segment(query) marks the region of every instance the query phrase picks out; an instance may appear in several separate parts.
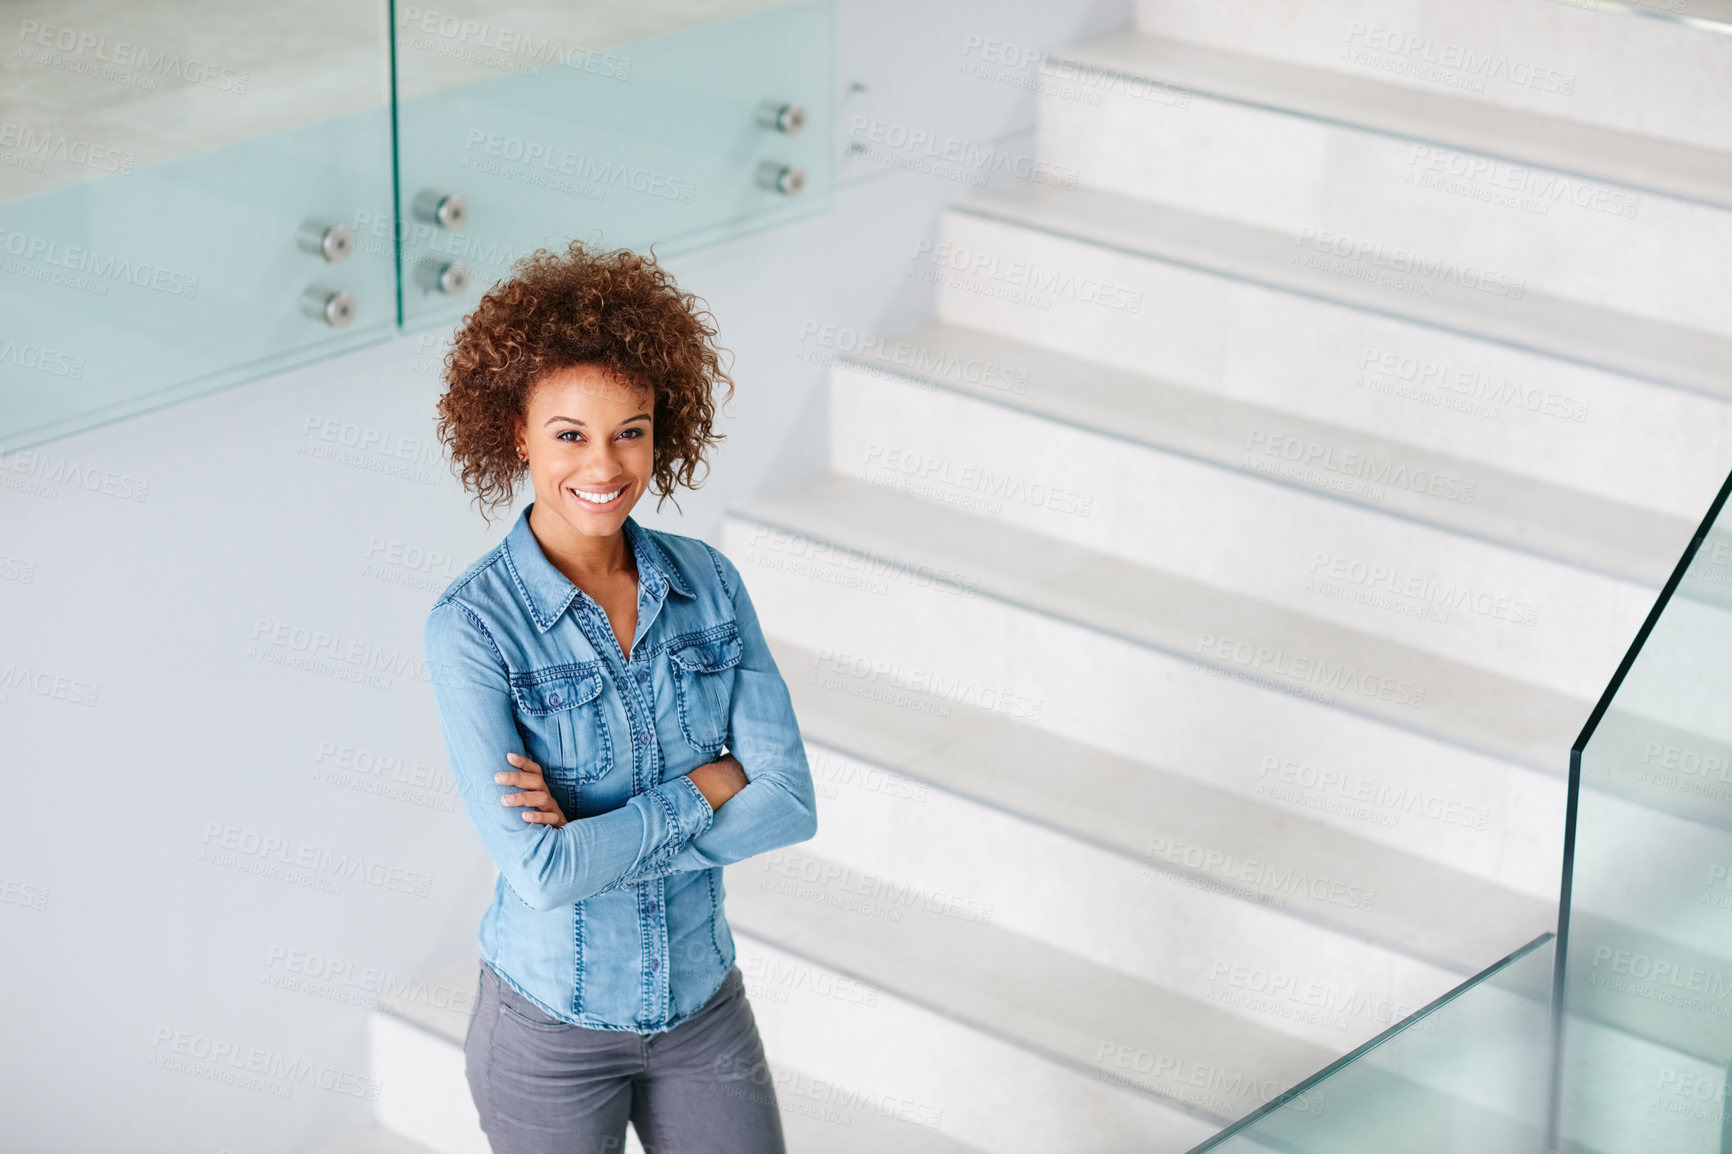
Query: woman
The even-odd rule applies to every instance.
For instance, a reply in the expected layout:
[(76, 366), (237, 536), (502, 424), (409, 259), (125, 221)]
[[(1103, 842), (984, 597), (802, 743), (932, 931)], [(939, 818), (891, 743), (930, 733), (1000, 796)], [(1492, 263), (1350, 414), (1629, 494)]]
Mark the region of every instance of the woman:
[(574, 243), (565, 255), (537, 252), (488, 293), (459, 329), (446, 368), (438, 431), (483, 512), (508, 502), (525, 471), (535, 497), (500, 543), (457, 578), (432, 607), (423, 637), (450, 759), (467, 810), (500, 875), (478, 934), (483, 973), (465, 1047), (467, 1081), (495, 1153), (622, 1151), (628, 1118), (650, 1154), (770, 1154), (784, 1150), (776, 1101), (722, 906), (722, 865), (814, 836), (814, 789), (790, 700), (735, 565), (702, 540), (643, 528), (629, 514), (643, 494), (688, 486), (714, 435), (712, 386), (726, 382), (706, 316), (657, 264), (627, 251), (598, 253)]

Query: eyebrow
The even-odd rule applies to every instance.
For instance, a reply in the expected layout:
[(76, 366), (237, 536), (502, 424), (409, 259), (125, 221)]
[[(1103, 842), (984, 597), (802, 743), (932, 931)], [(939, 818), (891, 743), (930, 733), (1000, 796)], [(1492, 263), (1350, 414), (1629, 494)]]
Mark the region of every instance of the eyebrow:
[[(544, 427), (560, 421), (565, 421), (583, 428), (588, 428), (586, 422), (565, 416), (554, 416), (544, 423)], [(646, 412), (637, 414), (620, 423), (620, 428), (635, 421), (650, 419), (651, 414)]]

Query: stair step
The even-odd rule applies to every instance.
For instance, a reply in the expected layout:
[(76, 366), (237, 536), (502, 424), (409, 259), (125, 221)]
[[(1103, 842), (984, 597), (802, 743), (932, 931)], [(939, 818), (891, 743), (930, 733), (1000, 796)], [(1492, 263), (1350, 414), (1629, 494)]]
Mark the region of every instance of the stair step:
[[(1106, 1079), (1129, 1094), (1151, 1096), (1209, 1123), (1225, 1123), (1308, 1075), (1334, 1057), (1333, 1052), (1261, 1027), (1203, 1002), (1173, 994), (1082, 957), (1003, 929), (914, 906), (874, 914), (853, 888), (859, 877), (820, 858), (790, 850), (780, 854), (771, 871), (754, 861), (726, 868), (727, 908), (732, 925), (785, 951), (1090, 1077)], [(1079, 1135), (1078, 1148), (1094, 1145)]]
[[(787, 942), (767, 938), (744, 926), (747, 900), (727, 901), (738, 960), (768, 1054), (814, 1079), (810, 1086), (788, 1085), (783, 1116), (796, 1114), (786, 1103), (798, 1099), (810, 1103), (814, 1128), (835, 1122), (824, 1111), (864, 1099), (903, 1122), (905, 1130), (945, 1139), (993, 1154), (1039, 1154), (1056, 1149), (1134, 1149), (1179, 1154), (1219, 1130), (1218, 1117), (1204, 1117), (1181, 1104), (1025, 1045), (1023, 1039), (990, 1032), (945, 1004), (930, 1005), (914, 999), (932, 995), (924, 976), (916, 972), (906, 991), (863, 976), (877, 965), (877, 949), (833, 966), (790, 949)], [(1134, 1065), (1143, 1055), (1128, 1047), (1107, 1052)], [(805, 933), (782, 935), (795, 945), (807, 944)], [(900, 1150), (893, 1142), (878, 1149)]]
[[(1721, 113), (1726, 101), (1726, 76), (1732, 72), (1732, 37), (1713, 33), (1732, 30), (1732, 4), (1725, 0), (1613, 0), (1609, 3), (1466, 0), (1387, 7), (1356, 0), (1315, 0), (1299, 8), (1279, 0), (1249, 0), (1231, 5), (1174, 4), (1159, 0), (1139, 0), (1136, 27), (1143, 33), (1252, 56), (1276, 66), (1284, 63), (1385, 84), (1407, 92), (1470, 101), (1498, 114), (1533, 115), (1555, 123), (1561, 136), (1581, 126), (1659, 138), (1710, 150), (1732, 150), (1732, 127)], [(1694, 26), (1718, 22), (1711, 32)]]
[(380, 996), (380, 1008), (392, 1016), (462, 1046), (479, 990), (480, 974), (476, 957), (466, 957), (433, 973), (422, 983), (412, 984), (400, 993), (389, 992)]
[[(1704, 731), (1699, 719), (1664, 717), (1660, 719), (1631, 712), (1622, 698), (1600, 718), (1582, 758), (1582, 778), (1584, 786), (1634, 803), (1657, 814), (1666, 814), (1721, 831), (1723, 837), (1732, 827), (1732, 742), (1724, 735)], [(1723, 606), (1685, 608), (1676, 593), (1666, 612), (1672, 624), (1688, 611), (1696, 628), (1725, 635), (1732, 623)]]
[[(1596, 511), (1613, 527), (1642, 525), (1637, 538), (1651, 544), (1655, 519), (1556, 489), (1524, 501), (1520, 482), (1499, 476), (1482, 502), (1476, 469), (1367, 437), (1176, 389), (1148, 390), (1144, 379), (1047, 354), (1052, 374), (1028, 373), (1026, 393), (1001, 397), (859, 362), (841, 362), (832, 369), (831, 461), (850, 476), (1162, 571), (1387, 638), (1415, 649), (1591, 700), (1604, 688), (1649, 609), (1665, 573), (1651, 572), (1653, 583), (1628, 580), (1506, 543), (1510, 537), (1543, 536), (1545, 497), (1577, 524), (1568, 544), (1610, 555)], [(1300, 465), (1298, 484), (1264, 470), (1290, 468), (1281, 447), (1327, 444), (1336, 454), (1379, 461), (1383, 484), (1359, 484), (1347, 498), (1328, 491), (1329, 473)], [(1017, 355), (942, 335), (937, 355)], [(1459, 484), (1458, 500), (1445, 499), (1444, 476)], [(1685, 541), (1690, 526), (1659, 522)], [(926, 350), (924, 332), (906, 338)]]
[[(1037, 841), (1021, 824), (1029, 823), (1132, 861), (1221, 901), (1250, 902), (1395, 948), (1465, 978), (1553, 917), (1552, 904), (1227, 791), (985, 711), (944, 711), (944, 697), (903, 686), (894, 702), (833, 692), (819, 680), (796, 675), (821, 665), (818, 653), (772, 638), (772, 650), (789, 683), (822, 799), (831, 801), (819, 838), (835, 857), (838, 841), (830, 831), (860, 824), (859, 839), (883, 838), (887, 854), (919, 859), (921, 851), (896, 847), (926, 837), (928, 825), (954, 815), (974, 833), (965, 853), (954, 846), (945, 851), (969, 860), (983, 853), (984, 822), (932, 804), (924, 786), (1015, 817), (1011, 836)], [(1039, 888), (1040, 878), (1021, 879), (1022, 872), (1046, 870), (1046, 860), (1021, 862), (1011, 858), (989, 868), (1016, 876), (995, 887), (989, 878), (964, 882), (963, 893)], [(1366, 1037), (1392, 1020), (1373, 1021)]]
[[(1404, 318), (1304, 292), (1302, 267), (1286, 264), (1293, 246), (1272, 242), (1272, 234), (1107, 194), (1040, 190), (968, 203), (944, 216), (940, 241), (924, 247), (912, 272), (937, 284), (939, 318), (953, 326), (1029, 344), (1136, 375), (1349, 429), (1476, 465), (1463, 482), (1488, 469), (1634, 506), (1694, 525), (1732, 466), (1732, 408), (1723, 396), (1687, 391), (1434, 326), (1422, 315)], [(1305, 447), (1327, 453), (1311, 471), (1335, 489), (1365, 484), (1368, 467), (1327, 443)], [(1015, 363), (971, 362), (945, 367), (952, 378), (971, 372), (1005, 395), (1024, 385)], [(1263, 241), (1262, 260), (1252, 246), (1216, 251), (1193, 228)], [(892, 338), (870, 343), (911, 362), (915, 350)], [(1698, 366), (1706, 379), (1732, 365), (1709, 358)], [(1101, 202), (1100, 214), (1075, 211), (1083, 202)], [(1685, 537), (1662, 552), (1674, 558)]]
[(381, 1086), (374, 1113), (378, 1125), (443, 1154), (487, 1154), (491, 1151), (466, 1081), (463, 1040), (382, 1008), (369, 1015), (369, 1044), (372, 1076)]
[[(1597, 1154), (1601, 1151), (1663, 1150), (1671, 1154), (1724, 1154), (1720, 1107), (1727, 1089), (1725, 1058), (1707, 1059), (1573, 1013), (1565, 1021), (1564, 1138), (1560, 1148), (1570, 1154)], [(1642, 1020), (1677, 992), (1665, 989), (1658, 983), (1634, 982), (1628, 1017)]]
[(373, 1125), (317, 1148), (312, 1154), (439, 1154), (434, 1149), (383, 1126)]
[[(1135, 31), (1061, 49), (1053, 55), (1056, 66), (1157, 81), (1205, 98), (1226, 101), (1427, 144), (1433, 144), (1612, 183), (1654, 195), (1732, 208), (1732, 152), (1537, 112), (1491, 104), (1459, 95), (1459, 89), (1423, 89), (1392, 82), (1379, 73), (1354, 74)], [(1151, 108), (1172, 109), (1170, 102), (1144, 100)]]
[(882, 1154), (886, 1151), (911, 1154), (981, 1154), (980, 1149), (939, 1132), (923, 1122), (906, 1120), (893, 1113), (902, 1105), (886, 1103), (877, 1108), (854, 1108), (839, 1112), (809, 1102), (796, 1094), (816, 1094), (821, 1100), (832, 1093), (827, 1083), (802, 1075), (794, 1075), (795, 1080), (777, 1087), (787, 1154)]
[(1292, 235), (1091, 189), (1028, 184), (973, 196), (950, 211), (1022, 226), (1132, 255), (1188, 267), (1489, 340), (1647, 380), (1696, 390), (1719, 400), (1732, 399), (1732, 337), (1530, 292), (1515, 300), (1444, 280), (1390, 275), (1391, 286), (1362, 278), (1385, 276), (1371, 259), (1325, 257)]

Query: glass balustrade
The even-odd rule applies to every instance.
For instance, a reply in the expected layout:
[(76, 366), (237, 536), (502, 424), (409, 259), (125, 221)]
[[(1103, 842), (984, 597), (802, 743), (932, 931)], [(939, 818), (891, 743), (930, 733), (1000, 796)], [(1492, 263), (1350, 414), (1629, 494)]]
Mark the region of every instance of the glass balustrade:
[(1729, 479), (1573, 751), (1561, 956), (1547, 934), (1196, 1148), (1191, 1154), (1352, 1154), (1399, 1150), (1484, 1154), (1646, 1154), (1722, 1154), (1728, 1147), (1727, 1070), (1732, 1058), (1732, 688), (1732, 517), (1725, 510)]
[(1384, 1154), (1425, 1151), (1483, 1154), (1539, 1154), (1545, 1133), (1554, 938), (1547, 933), (1197, 1147), (1190, 1154)]
[(1680, 1154), (1716, 1154), (1723, 1150), (1727, 1064), (1732, 1061), (1732, 584), (1732, 519), (1724, 510), (1725, 491), (1578, 746), (1573, 772), (1574, 799), (1565, 909), (1560, 1127), (1565, 1149), (1621, 1154), (1662, 1149)]
[(419, 327), (459, 314), (516, 259), (542, 246), (557, 250), (574, 238), (609, 247), (648, 248), (666, 255), (822, 211), (828, 206), (831, 175), (832, 5), (826, 1), (776, 4), (737, 0), (705, 9), (706, 20), (693, 23), (690, 5), (535, 4), (503, 9), (491, 3), (443, 5), (437, 13), (400, 3), (395, 10), (404, 322)]
[(833, 14), (830, 2), (639, 5), (394, 5), (389, 23), (369, 7), (317, 0), (290, 7), (255, 3), (178, 6), (171, 20), (159, 6), (6, 4), (8, 48), (0, 68), (0, 450), (12, 451), (390, 336), (460, 315), (520, 255), (573, 240), (677, 252), (825, 210), (831, 181)]
[(18, 3), (4, 5), (6, 50), (0, 62), (0, 449), (21, 448), (379, 339), (394, 329), (394, 278), (391, 264), (353, 258), (355, 220), (390, 218), (392, 182), (385, 30), (365, 6), (322, 0), (290, 6), (254, 2), (178, 6), (172, 19), (155, 5)]

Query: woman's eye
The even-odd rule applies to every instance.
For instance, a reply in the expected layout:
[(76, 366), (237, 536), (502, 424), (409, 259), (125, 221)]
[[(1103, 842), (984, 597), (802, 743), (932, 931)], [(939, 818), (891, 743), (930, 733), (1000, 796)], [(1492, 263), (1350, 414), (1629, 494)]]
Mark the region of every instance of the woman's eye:
[[(574, 429), (568, 429), (556, 434), (556, 439), (565, 440), (569, 443), (576, 443), (582, 439), (582, 434)], [(634, 439), (640, 439), (645, 433), (641, 428), (632, 428), (623, 431), (619, 436)]]

